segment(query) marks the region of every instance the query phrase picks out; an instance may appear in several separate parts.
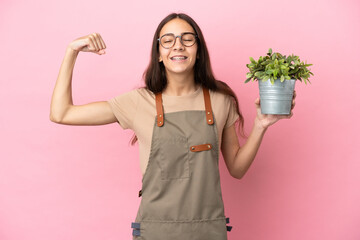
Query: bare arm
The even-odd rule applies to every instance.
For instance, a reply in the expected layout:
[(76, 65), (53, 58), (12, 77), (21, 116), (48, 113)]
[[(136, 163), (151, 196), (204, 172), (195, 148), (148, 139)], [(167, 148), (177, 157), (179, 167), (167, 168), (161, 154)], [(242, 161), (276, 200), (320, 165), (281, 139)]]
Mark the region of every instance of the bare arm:
[(245, 144), (240, 148), (237, 135), (235, 129), (235, 124), (223, 130), (223, 137), (221, 149), (226, 165), (231, 176), (235, 178), (240, 179), (244, 176), (247, 171), (252, 163), (260, 146), (263, 137), (265, 133), (267, 128), (263, 128), (261, 124), (258, 121), (256, 118), (254, 124), (252, 131)]
[[(287, 119), (291, 118), (293, 114), (292, 112), (288, 115), (266, 115), (261, 114), (260, 101), (259, 97), (255, 101), (257, 112), (257, 117), (255, 118), (253, 128), (245, 144), (241, 148), (239, 145), (238, 138), (235, 129), (235, 124), (223, 130), (222, 141), (221, 148), (225, 163), (231, 176), (235, 178), (240, 179), (244, 176), (254, 160), (261, 143), (264, 135), (269, 126), (281, 119)], [(294, 90), (292, 105), (291, 109), (293, 109), (295, 105), (295, 100), (296, 94)]]
[(72, 94), (72, 75), (76, 59), (80, 51), (90, 52), (94, 52), (98, 54), (103, 54), (106, 46), (99, 34), (93, 34), (77, 39), (68, 45), (65, 55), (63, 60), (55, 86), (52, 97), (50, 111), (50, 120), (56, 123), (71, 125), (99, 125), (112, 123), (118, 121), (114, 115), (108, 102), (105, 101), (95, 102), (83, 105), (73, 105)]

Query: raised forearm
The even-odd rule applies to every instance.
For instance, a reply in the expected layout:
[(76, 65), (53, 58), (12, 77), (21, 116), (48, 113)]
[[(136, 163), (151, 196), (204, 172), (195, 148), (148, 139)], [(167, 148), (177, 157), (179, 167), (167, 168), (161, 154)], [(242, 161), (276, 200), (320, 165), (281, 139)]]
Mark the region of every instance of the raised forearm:
[(72, 76), (74, 67), (78, 53), (78, 51), (72, 50), (69, 46), (66, 50), (66, 53), (60, 68), (59, 74), (55, 85), (52, 97), (50, 111), (50, 119), (55, 120), (60, 120), (66, 111), (68, 106), (73, 105), (71, 84), (72, 80)]
[(247, 140), (243, 146), (238, 150), (235, 156), (235, 158), (233, 162), (232, 172), (232, 176), (239, 179), (243, 177), (249, 168), (255, 158), (256, 155), (262, 141), (264, 135), (267, 129), (263, 127), (257, 118), (255, 118), (253, 127), (251, 132)]

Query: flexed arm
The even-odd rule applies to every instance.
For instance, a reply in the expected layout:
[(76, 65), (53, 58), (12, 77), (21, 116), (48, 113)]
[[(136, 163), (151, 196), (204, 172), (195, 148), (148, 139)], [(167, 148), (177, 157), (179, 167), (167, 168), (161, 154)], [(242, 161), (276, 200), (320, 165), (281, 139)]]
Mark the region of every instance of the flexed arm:
[(51, 102), (50, 113), (50, 120), (56, 123), (71, 125), (98, 125), (111, 123), (116, 121), (116, 117), (114, 115), (108, 102), (106, 101), (95, 102), (83, 105), (73, 105), (72, 94), (72, 86), (71, 88), (73, 71), (76, 59), (80, 51), (96, 53), (100, 55), (105, 54), (106, 45), (98, 32), (77, 39), (71, 42), (67, 47), (65, 57), (64, 57), (54, 89)]

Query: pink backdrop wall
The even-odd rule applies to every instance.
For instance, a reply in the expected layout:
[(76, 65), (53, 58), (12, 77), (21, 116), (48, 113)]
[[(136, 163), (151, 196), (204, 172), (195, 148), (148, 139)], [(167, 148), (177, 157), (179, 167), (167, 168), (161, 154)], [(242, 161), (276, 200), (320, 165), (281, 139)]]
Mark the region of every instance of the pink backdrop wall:
[(226, 214), (234, 228), (228, 235), (230, 240), (241, 239), (247, 240), (360, 239), (359, 137), (359, 107), (358, 92), (360, 88), (359, 74), (360, 36), (360, 4), (357, 0), (249, 1), (86, 1), (17, 1), (3, 0), (0, 4), (0, 110), (0, 240), (48, 240), (97, 239), (110, 240), (131, 238), (130, 222), (134, 220), (140, 200), (137, 196), (141, 183), (137, 146), (129, 147), (132, 131), (123, 131), (118, 124), (99, 126), (68, 126), (52, 123), (49, 119), (50, 99), (67, 44), (76, 38), (99, 31), (107, 45), (107, 53), (102, 56), (81, 52), (76, 63), (73, 78), (73, 98), (76, 105), (105, 100), (142, 85), (141, 76), (148, 63), (152, 36), (158, 23), (170, 12), (185, 12), (194, 18), (203, 30), (209, 49), (216, 77), (228, 83), (238, 95), (245, 120), (245, 129), (250, 132), (255, 115), (254, 101), (258, 94), (257, 83), (244, 84), (249, 56), (256, 58), (266, 53), (269, 47), (286, 55), (293, 53), (309, 63), (313, 63), (311, 86), (298, 82), (296, 86), (297, 96), (293, 119), (280, 121), (268, 129), (254, 163), (241, 181), (233, 179), (228, 173), (221, 157), (220, 162), (221, 177)]

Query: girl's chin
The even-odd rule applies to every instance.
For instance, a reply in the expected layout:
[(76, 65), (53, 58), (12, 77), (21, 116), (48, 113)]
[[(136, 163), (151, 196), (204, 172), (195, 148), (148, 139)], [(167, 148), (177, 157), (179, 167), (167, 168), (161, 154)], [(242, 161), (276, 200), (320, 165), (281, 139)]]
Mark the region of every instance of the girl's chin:
[(194, 71), (194, 66), (171, 66), (170, 68), (166, 68), (166, 72), (170, 73), (179, 74), (187, 74)]
[(194, 70), (184, 69), (168, 69), (166, 70), (168, 74), (188, 74)]

